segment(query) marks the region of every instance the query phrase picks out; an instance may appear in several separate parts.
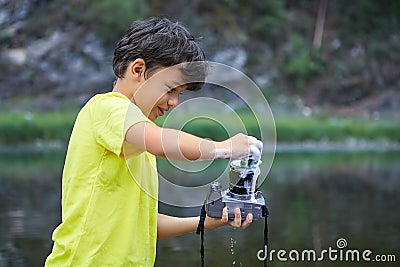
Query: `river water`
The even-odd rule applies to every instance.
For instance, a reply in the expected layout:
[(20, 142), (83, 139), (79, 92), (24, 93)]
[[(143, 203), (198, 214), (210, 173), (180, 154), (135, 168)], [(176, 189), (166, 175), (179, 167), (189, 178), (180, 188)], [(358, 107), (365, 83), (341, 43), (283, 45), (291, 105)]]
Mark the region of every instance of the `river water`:
[[(269, 221), (269, 266), (398, 266), (400, 259), (399, 249), (400, 245), (400, 151), (388, 152), (341, 152), (335, 151), (327, 153), (305, 152), (282, 152), (277, 154), (268, 177), (260, 187), (267, 201), (270, 212)], [(60, 221), (61, 174), (65, 151), (25, 151), (20, 149), (16, 151), (0, 152), (0, 266), (42, 266), (45, 258), (52, 249), (51, 233)], [(263, 237), (264, 221), (256, 221), (247, 229), (219, 228), (205, 233), (205, 266), (264, 266), (256, 254), (263, 249)], [(158, 241), (156, 266), (200, 266), (200, 238), (195, 234), (189, 234), (174, 238)], [(171, 215), (188, 216), (197, 215), (200, 208), (177, 208), (160, 203), (160, 211)], [(377, 262), (380, 258), (391, 262)], [(311, 250), (315, 252), (316, 258), (312, 258)]]

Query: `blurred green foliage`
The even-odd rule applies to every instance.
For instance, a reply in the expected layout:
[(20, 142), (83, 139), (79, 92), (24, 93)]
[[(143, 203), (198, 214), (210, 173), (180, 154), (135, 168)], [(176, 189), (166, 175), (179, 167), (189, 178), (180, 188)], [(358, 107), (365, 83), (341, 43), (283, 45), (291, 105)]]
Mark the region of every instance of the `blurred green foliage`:
[(0, 116), (0, 144), (10, 144), (27, 143), (37, 141), (47, 141), (60, 140), (64, 142), (67, 142), (71, 133), (76, 115), (75, 113), (67, 113), (63, 112), (57, 113), (3, 113)]
[(41, 1), (47, 4), (38, 5), (32, 12), (28, 29), (31, 35), (36, 36), (43, 34), (43, 29), (55, 26), (76, 26), (81, 27), (87, 31), (87, 33), (91, 30), (95, 31), (102, 40), (105, 45), (112, 46), (128, 28), (130, 24), (134, 21), (148, 16), (150, 8), (148, 1), (144, 0), (74, 0), (66, 2), (65, 0), (55, 0), (51, 1)]
[(268, 40), (270, 40), (273, 38), (279, 38), (279, 34), (284, 27), (287, 20), (288, 14), (285, 7), (285, 1), (271, 1), (267, 0), (255, 1), (251, 4), (247, 1), (241, 0), (237, 1), (237, 10), (240, 15), (248, 26), (249, 34)]
[[(275, 118), (276, 129), (278, 142), (322, 141), (320, 140), (333, 141), (343, 141), (350, 138), (373, 141), (400, 141), (400, 123), (395, 123), (391, 120), (371, 120), (359, 118), (333, 117), (328, 117), (320, 116), (318, 117), (279, 117)], [(37, 141), (52, 141), (57, 140), (66, 143), (69, 139), (76, 113), (69, 113), (28, 113), (22, 114), (4, 113), (0, 115), (0, 144), (8, 144), (29, 143)], [(191, 121), (183, 126), (182, 130), (204, 138), (209, 138), (219, 141), (229, 138), (227, 132), (224, 127), (224, 123), (232, 124), (228, 117), (224, 122), (219, 122), (203, 118)], [(254, 136), (259, 137), (260, 133), (259, 125), (256, 120), (247, 120), (242, 116), (248, 116), (245, 114), (241, 114), (247, 133)], [(157, 124), (162, 125), (163, 121), (159, 120)], [(235, 126), (240, 130), (240, 125)]]
[(88, 8), (89, 13), (86, 19), (88, 23), (91, 22), (95, 22), (95, 26), (96, 30), (106, 43), (112, 43), (119, 39), (123, 32), (125, 32), (131, 23), (135, 20), (145, 17), (149, 12), (149, 5), (148, 1), (144, 0), (90, 0)]
[(353, 44), (355, 40), (361, 40), (364, 42), (373, 42), (376, 40), (380, 40), (385, 39), (389, 36), (399, 31), (400, 27), (400, 2), (395, 0), (382, 1), (364, 0), (355, 0), (351, 1), (339, 0), (333, 4), (337, 14), (341, 14), (336, 18), (339, 24), (338, 31), (342, 40), (349, 45)]
[(393, 121), (377, 120), (378, 121), (358, 118), (336, 117), (309, 117), (305, 118), (287, 117), (276, 119), (276, 124), (278, 141), (307, 141), (316, 140), (339, 141), (345, 140), (351, 138), (374, 141), (384, 141), (382, 140), (400, 141), (400, 123), (393, 123)]
[(323, 72), (323, 66), (321, 61), (316, 56), (312, 54), (312, 50), (308, 48), (306, 42), (302, 36), (296, 34), (296, 35), (291, 36), (287, 43), (285, 45), (283, 49), (285, 51), (287, 59), (287, 63), (285, 68), (285, 72), (289, 77), (293, 79), (296, 87), (299, 88), (303, 88), (310, 79), (317, 74)]

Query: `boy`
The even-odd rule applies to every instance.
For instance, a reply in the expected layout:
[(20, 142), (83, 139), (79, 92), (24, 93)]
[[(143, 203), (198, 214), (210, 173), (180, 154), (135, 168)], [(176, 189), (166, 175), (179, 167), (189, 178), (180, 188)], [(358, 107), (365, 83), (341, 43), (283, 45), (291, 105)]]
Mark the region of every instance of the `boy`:
[[(205, 60), (204, 54), (193, 37), (183, 26), (165, 19), (152, 18), (147, 20), (135, 22), (116, 46), (113, 63), (113, 70), (117, 77), (112, 92), (93, 96), (78, 114), (71, 136), (63, 172), (62, 189), (62, 222), (53, 233), (54, 247), (46, 261), (45, 266), (154, 266), (156, 240), (196, 231), (200, 217), (180, 218), (158, 214), (157, 205), (157, 173), (155, 156), (184, 160), (195, 160), (225, 158), (237, 159), (252, 153), (261, 154), (262, 142), (241, 133), (220, 143), (204, 139), (173, 129), (163, 129), (151, 122), (169, 109), (177, 105), (180, 92), (187, 90), (199, 90), (206, 75), (204, 64), (196, 64)], [(225, 225), (231, 225), (235, 227), (247, 227), (252, 221), (251, 213), (242, 224), (239, 210), (235, 210), (235, 221), (228, 222), (228, 211), (224, 209), (221, 219), (206, 217), (204, 225), (205, 229), (211, 229)]]

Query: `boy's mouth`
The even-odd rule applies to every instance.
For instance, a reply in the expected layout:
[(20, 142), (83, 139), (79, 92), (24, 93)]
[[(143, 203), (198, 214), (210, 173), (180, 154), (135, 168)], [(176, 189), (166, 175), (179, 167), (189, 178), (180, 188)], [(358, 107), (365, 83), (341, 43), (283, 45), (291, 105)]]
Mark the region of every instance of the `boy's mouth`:
[(157, 107), (158, 109), (158, 114), (159, 116), (163, 116), (164, 114), (164, 110), (159, 107)]

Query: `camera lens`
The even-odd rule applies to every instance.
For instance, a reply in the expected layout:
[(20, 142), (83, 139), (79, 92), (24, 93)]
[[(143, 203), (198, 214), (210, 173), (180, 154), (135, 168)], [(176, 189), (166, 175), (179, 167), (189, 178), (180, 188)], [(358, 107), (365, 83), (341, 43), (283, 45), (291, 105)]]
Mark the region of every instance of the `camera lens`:
[(240, 195), (249, 195), (254, 192), (251, 192), (253, 178), (254, 176), (254, 171), (251, 169), (242, 166), (244, 165), (239, 162), (241, 161), (232, 161), (230, 171), (230, 185), (229, 189), (232, 193)]

